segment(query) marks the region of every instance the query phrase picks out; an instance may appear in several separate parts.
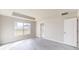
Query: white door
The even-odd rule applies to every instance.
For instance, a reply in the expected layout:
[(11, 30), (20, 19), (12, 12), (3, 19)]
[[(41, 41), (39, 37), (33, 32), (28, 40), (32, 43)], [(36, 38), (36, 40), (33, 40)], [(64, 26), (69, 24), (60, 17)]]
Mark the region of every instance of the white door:
[(73, 19), (68, 19), (64, 20), (64, 43), (69, 45), (77, 47), (77, 18), (71, 18)]

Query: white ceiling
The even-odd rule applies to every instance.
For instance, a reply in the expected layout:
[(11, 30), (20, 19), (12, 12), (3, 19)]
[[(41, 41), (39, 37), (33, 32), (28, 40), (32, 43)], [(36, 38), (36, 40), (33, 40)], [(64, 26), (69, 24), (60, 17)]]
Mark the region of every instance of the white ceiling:
[[(57, 9), (0, 9), (0, 14), (9, 15), (7, 16), (12, 16), (12, 12), (17, 12), (21, 14), (27, 15), (33, 17), (37, 18), (35, 19), (42, 18), (63, 18), (76, 17), (77, 15), (77, 10), (75, 9), (59, 9), (61, 10)], [(63, 16), (60, 14), (64, 12), (68, 12), (70, 14)]]

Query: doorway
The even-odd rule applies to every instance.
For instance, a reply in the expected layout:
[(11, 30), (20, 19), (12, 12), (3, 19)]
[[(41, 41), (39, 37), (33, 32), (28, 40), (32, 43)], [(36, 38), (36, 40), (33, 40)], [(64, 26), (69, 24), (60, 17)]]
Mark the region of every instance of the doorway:
[(40, 26), (40, 38), (44, 38), (44, 23), (41, 23)]

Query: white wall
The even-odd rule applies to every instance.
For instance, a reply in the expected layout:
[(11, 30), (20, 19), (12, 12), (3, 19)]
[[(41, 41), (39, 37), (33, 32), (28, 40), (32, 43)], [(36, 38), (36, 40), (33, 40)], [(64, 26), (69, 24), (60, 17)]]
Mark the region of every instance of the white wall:
[(40, 37), (40, 23), (44, 23), (44, 28), (45, 26), (44, 31), (44, 38), (50, 40), (58, 42), (63, 42), (64, 40), (64, 20), (59, 18), (47, 18), (49, 19), (45, 18), (47, 19), (38, 19), (37, 24), (37, 36)]
[[(9, 16), (4, 16), (0, 15), (0, 37), (1, 35), (0, 39), (1, 43), (0, 41), (1, 44), (15, 41), (24, 39), (28, 37), (35, 37), (36, 33), (35, 32), (35, 25), (36, 25), (34, 21), (30, 21), (16, 18), (8, 17)], [(31, 35), (27, 36), (26, 36), (22, 37), (24, 36), (19, 37), (15, 37), (15, 22), (30, 22), (32, 25)]]

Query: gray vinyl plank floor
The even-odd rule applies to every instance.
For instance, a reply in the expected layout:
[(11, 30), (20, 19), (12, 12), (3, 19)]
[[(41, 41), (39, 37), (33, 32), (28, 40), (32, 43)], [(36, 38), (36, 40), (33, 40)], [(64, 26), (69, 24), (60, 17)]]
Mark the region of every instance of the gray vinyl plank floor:
[(78, 48), (71, 46), (59, 43), (52, 41), (44, 39), (36, 38), (32, 38), (34, 39), (30, 39), (22, 40), (17, 42), (4, 45), (0, 47), (0, 50), (79, 50), (79, 48)]

